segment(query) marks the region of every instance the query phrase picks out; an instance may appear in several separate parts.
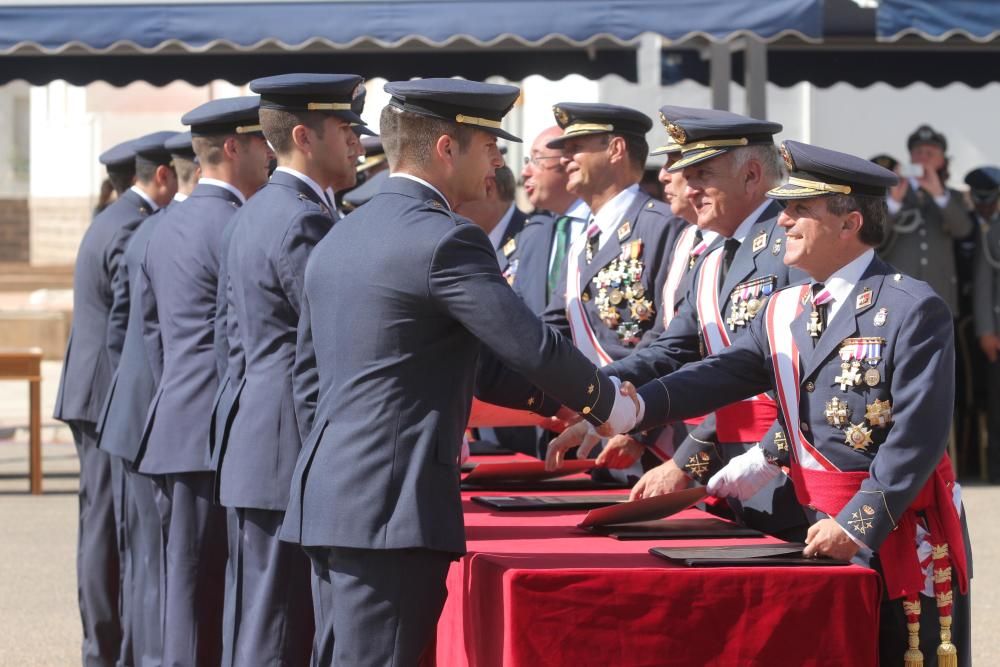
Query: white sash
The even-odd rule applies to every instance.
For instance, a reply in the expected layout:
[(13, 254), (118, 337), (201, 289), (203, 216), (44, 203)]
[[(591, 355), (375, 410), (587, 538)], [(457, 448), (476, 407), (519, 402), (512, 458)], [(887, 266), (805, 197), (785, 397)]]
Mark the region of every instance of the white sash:
[(730, 340), (725, 328), (724, 321), (719, 304), (719, 280), (724, 247), (720, 246), (709, 253), (703, 262), (699, 271), (697, 282), (696, 301), (699, 322), (706, 348), (706, 357), (719, 353), (730, 345)]
[(674, 315), (674, 304), (676, 300), (676, 291), (688, 268), (691, 252), (693, 248), (693, 242), (697, 229), (697, 225), (690, 225), (682, 231), (676, 243), (666, 279), (662, 293), (663, 324), (666, 329)]
[(791, 452), (795, 462), (804, 468), (816, 470), (833, 471), (839, 470), (807, 440), (800, 427), (800, 385), (799, 352), (792, 333), (792, 323), (801, 311), (803, 301), (810, 289), (807, 284), (798, 289), (791, 288), (780, 290), (771, 296), (766, 308), (766, 322), (779, 406), (785, 417), (785, 425), (792, 442)]
[(603, 348), (597, 338), (596, 334), (590, 324), (581, 296), (580, 275), (580, 257), (583, 253), (589, 239), (586, 233), (579, 236), (570, 247), (567, 257), (566, 286), (566, 296), (567, 314), (572, 337), (575, 345), (588, 359), (598, 367), (602, 367), (611, 363), (613, 359)]

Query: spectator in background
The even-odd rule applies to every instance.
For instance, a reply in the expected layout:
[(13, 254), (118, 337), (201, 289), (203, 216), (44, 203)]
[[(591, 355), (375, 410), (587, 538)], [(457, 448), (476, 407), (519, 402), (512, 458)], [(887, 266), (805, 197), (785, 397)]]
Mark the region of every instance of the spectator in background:
[(910, 165), (899, 170), (903, 177), (898, 185), (890, 190), (887, 202), (890, 214), (886, 238), (878, 250), (882, 258), (904, 273), (928, 283), (945, 301), (955, 318), (959, 313), (957, 277), (953, 251), (953, 240), (965, 237), (973, 227), (965, 209), (961, 193), (947, 188), (948, 171), (947, 142), (945, 136), (927, 125), (921, 125), (908, 139), (907, 145), (910, 155)]
[(988, 167), (975, 170), (966, 176), (974, 209), (972, 213), (979, 231), (980, 240), (974, 263), (974, 286), (973, 293), (976, 335), (981, 349), (986, 358), (985, 371), (988, 390), (986, 408), (988, 432), (987, 459), (987, 473), (990, 483), (1000, 482), (1000, 168)]

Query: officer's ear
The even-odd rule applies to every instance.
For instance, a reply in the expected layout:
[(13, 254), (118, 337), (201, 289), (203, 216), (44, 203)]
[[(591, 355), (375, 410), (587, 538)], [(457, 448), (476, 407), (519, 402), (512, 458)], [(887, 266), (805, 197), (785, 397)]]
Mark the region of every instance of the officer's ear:
[(450, 135), (442, 134), (437, 139), (435, 143), (435, 152), (439, 160), (452, 167), (455, 155), (458, 151), (458, 144)]
[(234, 135), (226, 138), (223, 143), (223, 152), (227, 159), (231, 160), (236, 158), (241, 148), (240, 143), (236, 136)]
[(841, 231), (855, 236), (859, 235), (864, 222), (863, 217), (860, 211), (855, 210), (849, 212), (842, 218), (841, 225)]
[(298, 124), (293, 127), (291, 131), (291, 138), (294, 145), (301, 151), (306, 152), (310, 150), (311, 146), (311, 133), (308, 127), (303, 124)]

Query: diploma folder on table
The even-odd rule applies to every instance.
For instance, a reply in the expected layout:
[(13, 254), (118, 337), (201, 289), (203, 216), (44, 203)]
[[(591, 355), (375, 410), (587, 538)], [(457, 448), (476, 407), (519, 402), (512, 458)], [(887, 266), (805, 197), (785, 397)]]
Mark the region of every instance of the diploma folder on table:
[(554, 471), (546, 471), (544, 461), (518, 461), (491, 463), (477, 463), (462, 480), (471, 484), (481, 484), (486, 481), (494, 482), (533, 481), (559, 478), (581, 473), (594, 468), (594, 460), (568, 460), (558, 469)]
[(599, 525), (608, 525), (653, 520), (668, 517), (692, 506), (705, 497), (707, 492), (704, 487), (696, 487), (654, 497), (642, 499), (620, 504), (614, 507), (596, 509), (588, 513), (579, 525), (582, 528)]
[(656, 547), (649, 550), (649, 554), (690, 567), (724, 567), (728, 566), (745, 567), (784, 566), (840, 566), (849, 564), (848, 562), (826, 558), (808, 558), (801, 554), (806, 545), (801, 543), (782, 543), (784, 544), (686, 547)]
[(621, 494), (604, 494), (600, 495), (540, 496), (472, 496), (472, 501), (484, 506), (501, 511), (546, 511), (587, 510), (612, 505), (626, 501), (628, 496)]
[(734, 523), (713, 517), (682, 519), (675, 518), (631, 523), (592, 526), (585, 528), (588, 532), (621, 540), (678, 539), (718, 539), (764, 537), (763, 533), (748, 527), (740, 526)]
[(464, 491), (534, 492), (545, 493), (558, 493), (572, 491), (589, 491), (600, 492), (610, 490), (623, 490), (628, 488), (627, 484), (616, 480), (600, 481), (585, 477), (571, 477), (567, 478), (528, 480), (491, 480), (471, 481), (463, 480), (460, 487)]
[(467, 426), (471, 428), (492, 427), (505, 427), (538, 426), (550, 429), (557, 423), (549, 418), (530, 411), (508, 408), (485, 402), (474, 398)]

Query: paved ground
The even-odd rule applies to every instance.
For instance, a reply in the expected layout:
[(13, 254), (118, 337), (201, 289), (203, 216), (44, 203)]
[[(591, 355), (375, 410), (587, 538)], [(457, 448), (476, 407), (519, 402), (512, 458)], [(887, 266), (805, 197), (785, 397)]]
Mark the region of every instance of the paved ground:
[[(27, 446), (23, 429), (14, 430), (13, 439), (1, 439), (11, 434), (0, 432), (0, 667), (58, 667), (79, 664), (80, 627), (76, 603), (74, 553), (76, 534), (76, 456), (67, 431), (54, 425), (45, 428), (44, 462), (46, 495), (38, 497), (27, 495)], [(1000, 509), (1000, 487), (969, 484), (965, 488), (965, 498), (973, 544), (975, 563), (973, 606), (973, 658), (976, 665), (996, 665), (997, 616), (1000, 612), (1000, 523), (995, 519)], [(16, 385), (0, 383), (0, 426), (23, 423), (26, 393)], [(46, 364), (43, 394), (46, 415), (50, 414), (60, 365)]]

